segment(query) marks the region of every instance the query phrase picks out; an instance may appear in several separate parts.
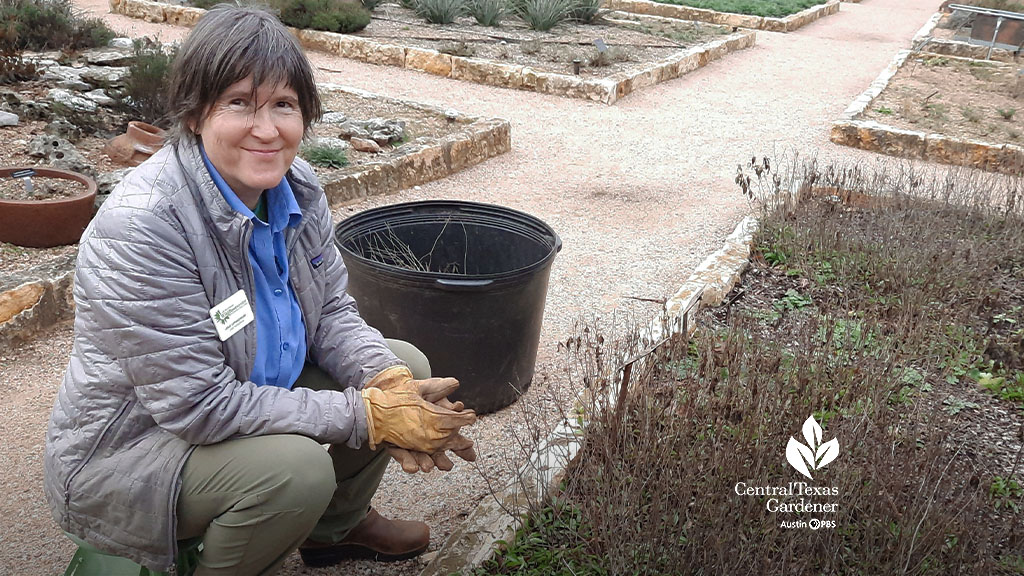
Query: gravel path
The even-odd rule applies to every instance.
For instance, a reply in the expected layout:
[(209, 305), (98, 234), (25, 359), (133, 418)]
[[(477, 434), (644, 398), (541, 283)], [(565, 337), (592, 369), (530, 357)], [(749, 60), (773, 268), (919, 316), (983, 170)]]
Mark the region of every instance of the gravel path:
[[(628, 297), (661, 298), (671, 295), (697, 264), (717, 247), (749, 208), (732, 182), (737, 163), (777, 149), (824, 157), (871, 157), (865, 153), (829, 144), (828, 127), (937, 9), (941, 0), (866, 0), (859, 4), (843, 4), (841, 12), (788, 35), (759, 32), (757, 45), (674, 81), (640, 90), (612, 107), (575, 100), (453, 81), (417, 72), (374, 66), (312, 53), (321, 80), (345, 84), (384, 94), (454, 108), (468, 114), (506, 117), (512, 122), (513, 151), (446, 179), (394, 195), (337, 210), (336, 218), (373, 206), (427, 198), (462, 199), (503, 204), (541, 217), (557, 230), (565, 243), (552, 272), (535, 385), (518, 406), (484, 418), (470, 433), (477, 441), (483, 467), (494, 482), (510, 478), (507, 451), (514, 434), (524, 432), (522, 407), (539, 416), (556, 414), (555, 402), (564, 381), (556, 347), (580, 315), (605, 315), (622, 306), (638, 306)], [(74, 550), (51, 520), (41, 492), (41, 455), (46, 420), (69, 353), (71, 329), (62, 325), (21, 349), (0, 351), (0, 380), (6, 391), (0, 414), (0, 491), (0, 574), (60, 574)], [(392, 466), (374, 503), (384, 514), (428, 521), (434, 550), (487, 492), (486, 484), (474, 467), (459, 465), (453, 473), (407, 476)], [(188, 30), (109, 15), (103, 0), (74, 0), (76, 7), (103, 16), (113, 27), (133, 35), (158, 34), (164, 41), (179, 38)], [(415, 560), (387, 566), (356, 562), (334, 570), (306, 570), (293, 555), (284, 574), (415, 574), (422, 565)]]

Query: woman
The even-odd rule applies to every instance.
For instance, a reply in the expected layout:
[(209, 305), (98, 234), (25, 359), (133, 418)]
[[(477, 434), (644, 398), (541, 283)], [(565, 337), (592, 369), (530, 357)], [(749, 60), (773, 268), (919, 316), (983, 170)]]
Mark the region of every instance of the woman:
[[(296, 157), (300, 142), (322, 111), (310, 66), (298, 44), (275, 17), (258, 9), (218, 6), (201, 20), (181, 47), (174, 68), (169, 99), (173, 125), (167, 146), (138, 168), (113, 192), (82, 238), (75, 279), (76, 320), (73, 352), (52, 413), (47, 436), (45, 490), (60, 527), (104, 550), (158, 570), (173, 572), (178, 540), (202, 537), (204, 544), (197, 575), (272, 574), (297, 546), (307, 564), (328, 565), (354, 555), (396, 560), (418, 554), (430, 543), (425, 523), (389, 521), (368, 507), (388, 462), (386, 446), (408, 471), (452, 468), (445, 450), (473, 460), (472, 443), (458, 432), (476, 416), (443, 398), (458, 385), (453, 379), (417, 380), (377, 331), (365, 325), (346, 290), (347, 273), (333, 241), (331, 220), (325, 196), (308, 165)], [(405, 343), (403, 357), (418, 352)]]

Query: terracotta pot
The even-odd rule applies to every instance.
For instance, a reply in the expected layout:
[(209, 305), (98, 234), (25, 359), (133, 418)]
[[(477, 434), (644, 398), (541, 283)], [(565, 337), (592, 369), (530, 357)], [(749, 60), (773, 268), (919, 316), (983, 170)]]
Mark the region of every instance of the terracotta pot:
[(137, 166), (147, 159), (162, 147), (164, 140), (164, 130), (150, 124), (138, 121), (130, 121), (126, 133), (112, 139), (104, 146), (104, 151), (113, 162), (130, 166)]
[(70, 180), (84, 184), (86, 191), (72, 197), (42, 200), (9, 200), (0, 198), (0, 241), (27, 247), (44, 248), (77, 243), (92, 217), (93, 207), (98, 185), (90, 178), (78, 173), (46, 167), (20, 166), (16, 167), (0, 167), (0, 178), (10, 178), (13, 172), (24, 170), (34, 170), (36, 176)]

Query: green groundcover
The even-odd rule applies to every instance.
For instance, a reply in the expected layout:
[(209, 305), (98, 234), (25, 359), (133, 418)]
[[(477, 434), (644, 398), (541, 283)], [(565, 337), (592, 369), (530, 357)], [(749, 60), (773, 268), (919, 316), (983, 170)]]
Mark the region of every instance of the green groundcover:
[(770, 17), (784, 17), (816, 5), (824, 4), (824, 0), (654, 0), (663, 3), (681, 5), (724, 12)]

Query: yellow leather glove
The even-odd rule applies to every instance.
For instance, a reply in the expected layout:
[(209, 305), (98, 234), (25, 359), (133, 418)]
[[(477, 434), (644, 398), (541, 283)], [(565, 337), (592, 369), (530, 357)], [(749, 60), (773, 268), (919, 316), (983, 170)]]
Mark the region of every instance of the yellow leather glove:
[[(414, 380), (410, 370), (404, 366), (394, 366), (381, 372), (368, 383), (366, 387), (375, 387), (385, 390), (404, 390), (415, 391), (425, 400), (447, 409), (459, 412), (464, 411), (464, 404), (460, 402), (451, 403), (446, 397), (457, 389), (459, 384), (455, 378), (434, 378), (422, 380)], [(431, 454), (411, 451), (391, 445), (387, 451), (401, 466), (405, 472), (412, 474), (421, 471), (425, 473), (432, 471), (435, 466), (440, 470), (447, 471), (453, 469), (454, 464), (443, 451)], [(454, 434), (452, 451), (465, 461), (475, 461), (476, 455), (472, 441), (458, 433)]]
[(381, 444), (389, 443), (399, 447), (431, 454), (451, 449), (466, 449), (458, 434), (459, 428), (476, 423), (476, 414), (470, 410), (459, 412), (447, 409), (425, 400), (416, 391), (400, 388), (387, 391), (372, 387), (366, 387), (361, 392), (365, 408), (371, 450)]

